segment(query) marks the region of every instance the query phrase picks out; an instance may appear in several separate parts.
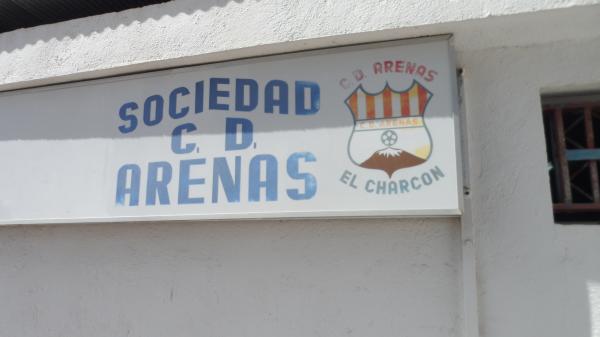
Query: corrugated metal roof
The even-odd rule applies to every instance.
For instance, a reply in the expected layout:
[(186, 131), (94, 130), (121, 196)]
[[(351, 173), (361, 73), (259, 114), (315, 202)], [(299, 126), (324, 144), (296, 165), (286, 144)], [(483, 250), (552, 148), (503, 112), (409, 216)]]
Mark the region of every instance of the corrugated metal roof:
[(0, 0), (0, 33), (17, 29), (52, 23), (111, 12), (115, 12), (137, 7), (166, 2), (170, 0)]

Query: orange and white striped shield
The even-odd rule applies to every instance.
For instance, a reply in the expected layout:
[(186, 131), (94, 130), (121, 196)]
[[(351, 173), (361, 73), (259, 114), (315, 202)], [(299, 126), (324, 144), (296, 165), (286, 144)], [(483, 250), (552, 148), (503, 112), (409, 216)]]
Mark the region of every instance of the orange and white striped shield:
[(430, 135), (424, 120), (425, 109), (434, 95), (416, 80), (405, 91), (394, 91), (387, 82), (385, 86), (379, 93), (368, 93), (360, 85), (345, 101), (352, 114), (355, 124), (354, 129), (348, 144), (348, 152), (351, 159), (355, 164), (365, 168), (383, 170), (391, 177), (395, 171), (404, 168), (418, 165), (426, 161), (431, 154), (432, 144)]

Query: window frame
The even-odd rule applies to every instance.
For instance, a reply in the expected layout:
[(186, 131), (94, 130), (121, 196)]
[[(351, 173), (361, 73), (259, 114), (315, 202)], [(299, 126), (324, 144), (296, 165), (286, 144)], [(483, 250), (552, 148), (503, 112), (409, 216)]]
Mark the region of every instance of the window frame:
[[(600, 128), (600, 92), (588, 93), (549, 95), (542, 96), (542, 109), (545, 135), (549, 160), (548, 172), (552, 191), (553, 211), (555, 221), (561, 223), (568, 223), (589, 224), (600, 223), (600, 175), (599, 171), (600, 159), (600, 145), (598, 128)], [(573, 189), (580, 189), (574, 183), (574, 178), (571, 174), (569, 162), (583, 162), (587, 169), (581, 169), (589, 172), (589, 176), (591, 195), (591, 202), (576, 202), (573, 197)], [(565, 129), (565, 115), (571, 113), (581, 113), (584, 131), (584, 141), (583, 148), (567, 148), (567, 135), (568, 129)], [(580, 112), (571, 112), (579, 109)]]

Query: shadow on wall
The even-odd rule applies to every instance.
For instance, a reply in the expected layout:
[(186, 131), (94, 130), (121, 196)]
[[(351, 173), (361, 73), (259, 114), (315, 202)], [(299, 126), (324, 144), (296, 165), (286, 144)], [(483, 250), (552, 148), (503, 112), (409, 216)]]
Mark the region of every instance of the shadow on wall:
[[(109, 29), (113, 30), (123, 25), (128, 26), (134, 23), (139, 23), (151, 20), (158, 20), (162, 17), (167, 16), (174, 17), (183, 14), (191, 15), (199, 11), (206, 12), (218, 8), (225, 7), (232, 2), (241, 3), (246, 0), (175, 0), (164, 3), (130, 9), (114, 13), (109, 13), (70, 20), (68, 26), (62, 22), (37, 26), (29, 28), (20, 29), (0, 34), (0, 54), (20, 49), (41, 42), (47, 42), (53, 40), (73, 39), (79, 36), (89, 36)], [(257, 2), (261, 0), (251, 0)]]

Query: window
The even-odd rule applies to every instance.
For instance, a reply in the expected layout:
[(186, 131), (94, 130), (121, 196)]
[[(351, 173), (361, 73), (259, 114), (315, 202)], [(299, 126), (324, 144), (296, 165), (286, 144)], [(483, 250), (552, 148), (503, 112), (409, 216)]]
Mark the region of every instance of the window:
[(600, 190), (598, 161), (600, 161), (600, 94), (596, 95), (584, 95), (558, 96), (542, 97), (543, 115), (547, 149), (548, 169), (550, 180), (555, 221), (564, 223), (573, 222), (591, 222), (600, 223)]

